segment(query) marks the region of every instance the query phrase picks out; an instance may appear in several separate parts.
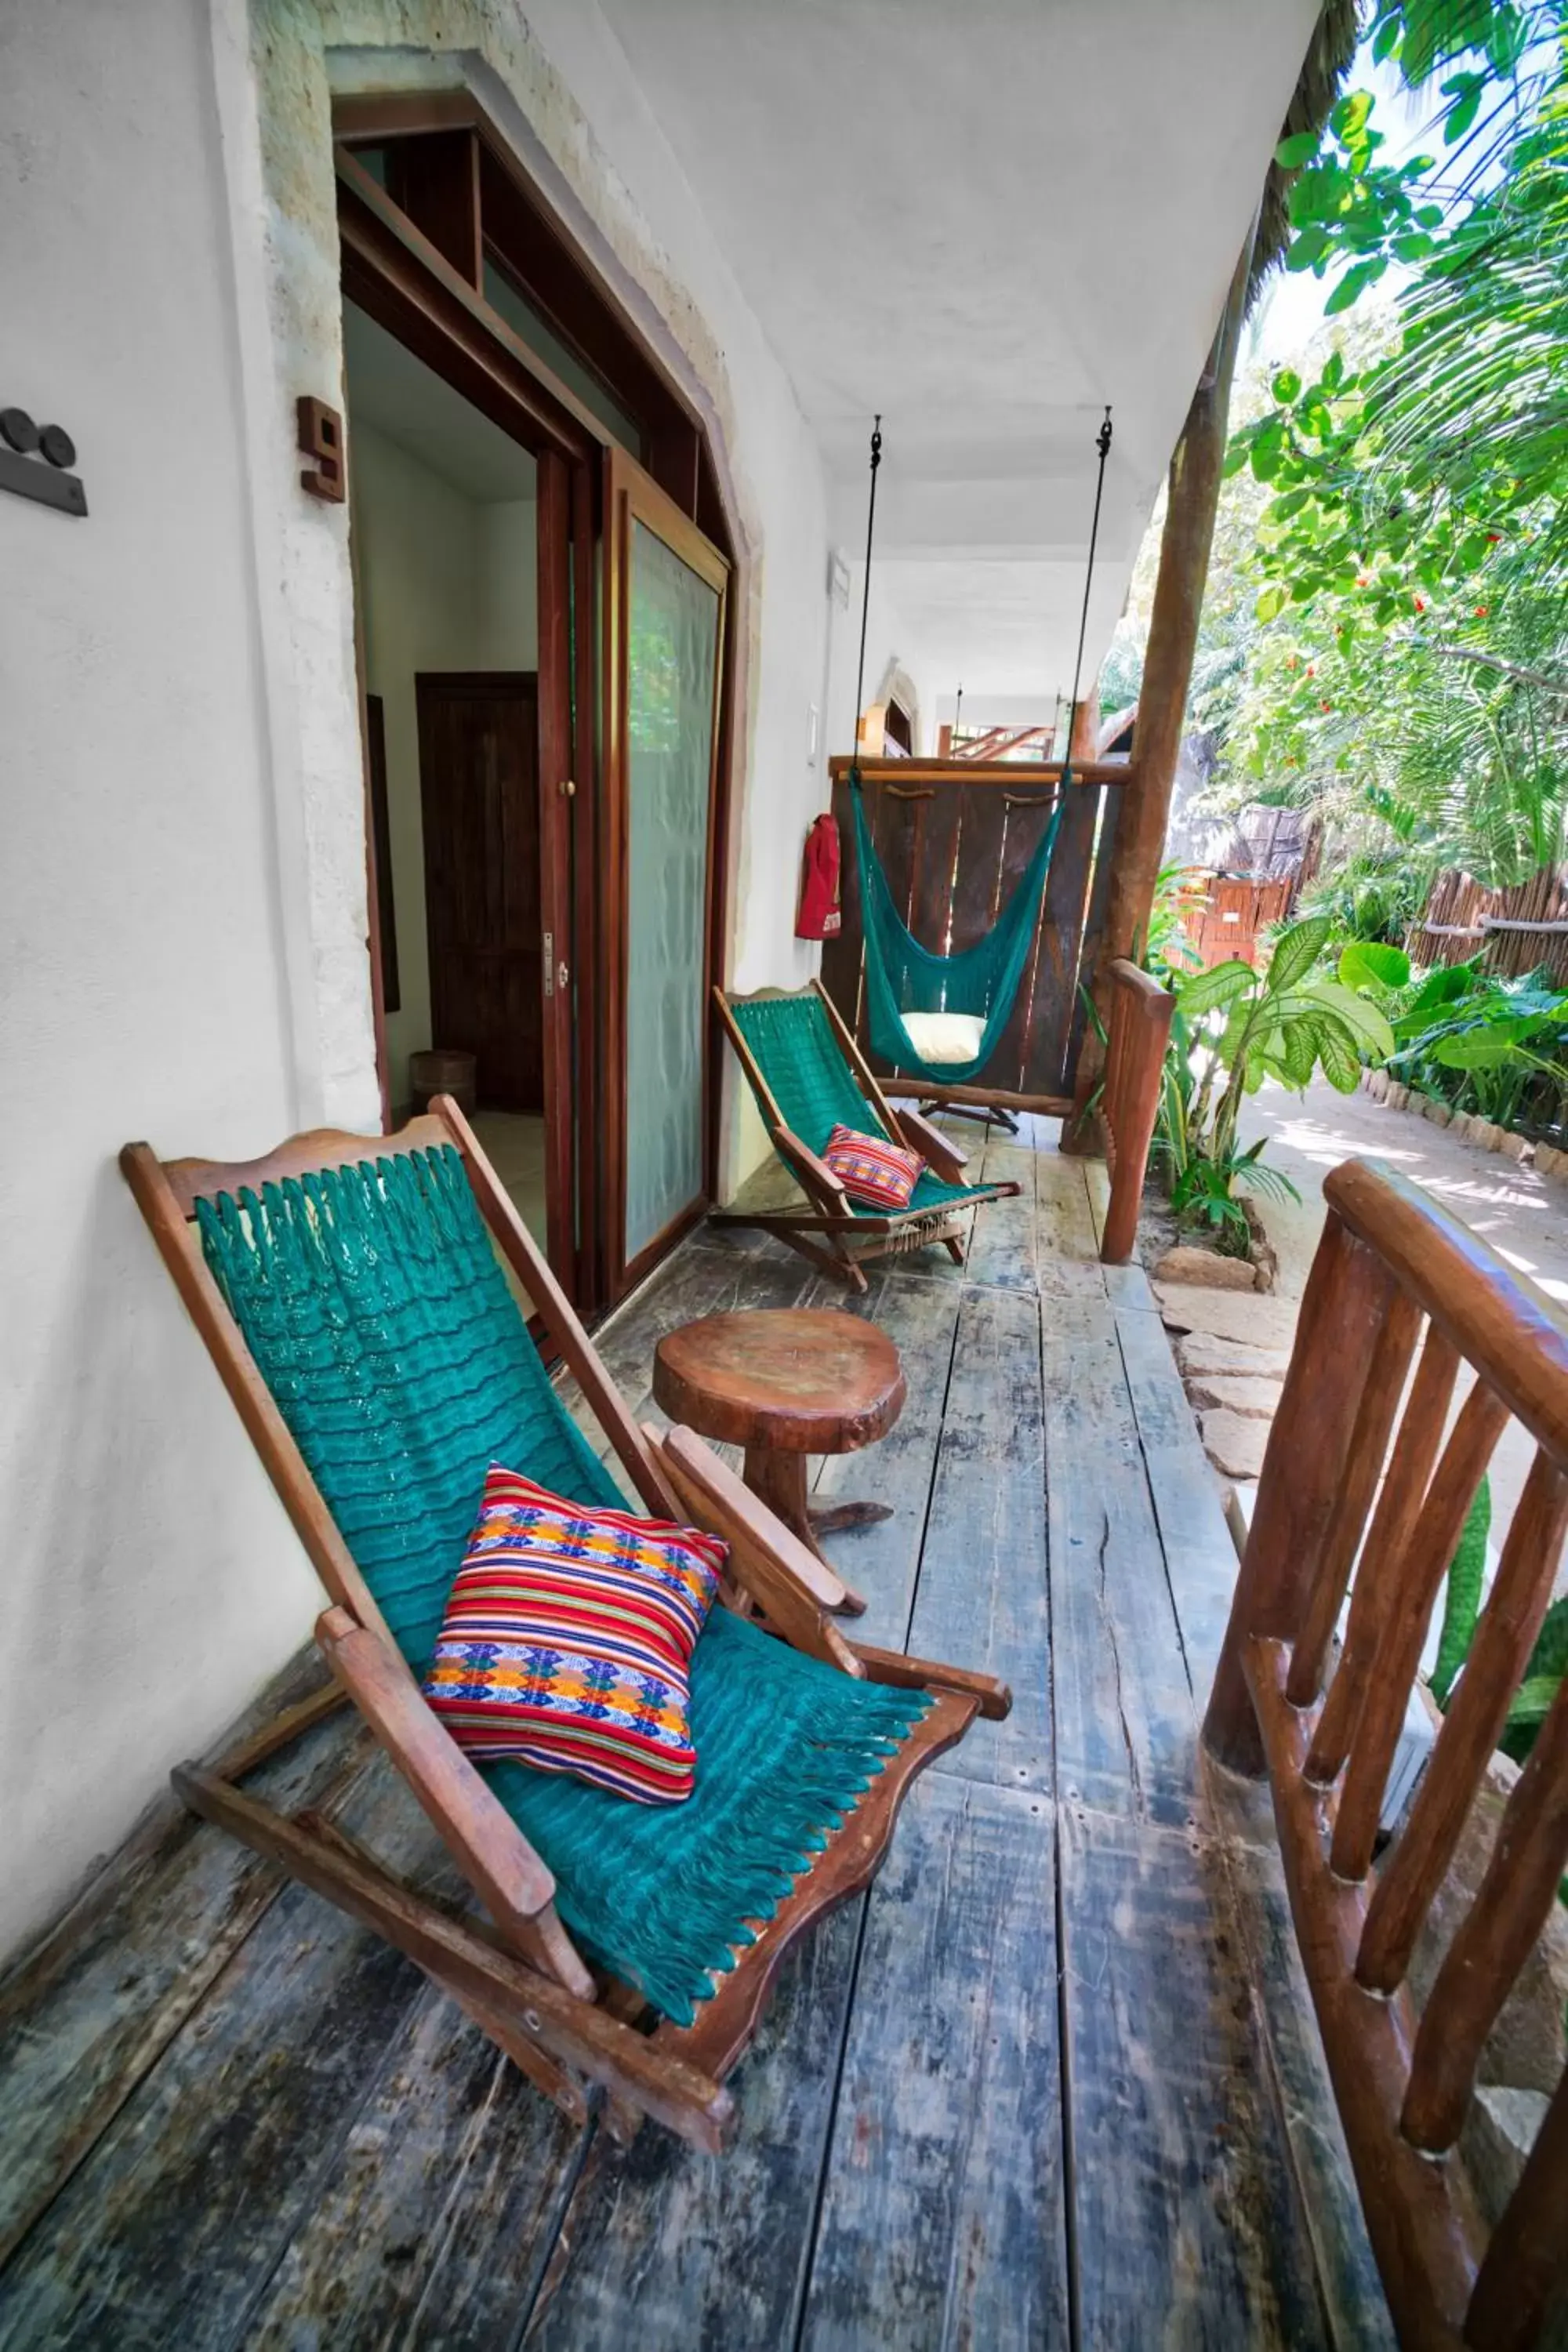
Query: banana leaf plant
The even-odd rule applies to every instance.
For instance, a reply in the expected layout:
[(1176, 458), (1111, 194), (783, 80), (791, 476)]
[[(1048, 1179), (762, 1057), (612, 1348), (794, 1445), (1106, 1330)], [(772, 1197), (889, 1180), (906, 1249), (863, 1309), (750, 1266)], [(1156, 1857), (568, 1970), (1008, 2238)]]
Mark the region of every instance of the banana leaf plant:
[(1555, 1126), (1561, 1121), (1568, 1074), (1563, 1056), (1568, 1039), (1568, 997), (1544, 974), (1510, 982), (1484, 973), (1473, 963), (1432, 971), (1393, 1022), (1396, 1048), (1386, 1065), (1396, 1076), (1507, 1126), (1527, 1118), (1535, 1124)]
[(1363, 1060), (1383, 1061), (1394, 1051), (1394, 1031), (1366, 986), (1377, 975), (1363, 959), (1400, 953), (1359, 941), (1347, 948), (1332, 977), (1318, 969), (1333, 928), (1331, 918), (1321, 915), (1300, 920), (1278, 934), (1266, 970), (1234, 960), (1179, 981), (1174, 987), (1176, 1008), (1162, 1100), (1163, 1138), (1173, 1171), (1173, 1192), (1199, 1161), (1230, 1182), (1258, 1184), (1258, 1153), (1238, 1150), (1238, 1124), (1243, 1103), (1270, 1077), (1294, 1091), (1303, 1091), (1320, 1069), (1338, 1090), (1350, 1094), (1358, 1085)]

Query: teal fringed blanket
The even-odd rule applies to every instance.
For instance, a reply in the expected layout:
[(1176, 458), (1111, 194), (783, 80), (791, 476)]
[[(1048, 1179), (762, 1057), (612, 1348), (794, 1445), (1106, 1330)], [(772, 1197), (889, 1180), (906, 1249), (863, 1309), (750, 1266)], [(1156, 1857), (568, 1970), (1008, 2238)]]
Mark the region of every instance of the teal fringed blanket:
[[(380, 1609), (415, 1673), (426, 1667), (492, 1459), (582, 1503), (624, 1508), (625, 1499), (551, 1387), (495, 1256), (456, 1151), (449, 1148), (315, 1175), (196, 1206), (206, 1260)], [(764, 1922), (930, 1704), (923, 1695), (855, 1682), (716, 1610), (692, 1661), (692, 1724), (699, 1761), (695, 1796), (679, 1808), (645, 1807), (589, 1785), (508, 1764), (486, 1769), (489, 1783), (557, 1877), (560, 1915), (591, 1954), (679, 2023), (689, 2023), (753, 1922)]]

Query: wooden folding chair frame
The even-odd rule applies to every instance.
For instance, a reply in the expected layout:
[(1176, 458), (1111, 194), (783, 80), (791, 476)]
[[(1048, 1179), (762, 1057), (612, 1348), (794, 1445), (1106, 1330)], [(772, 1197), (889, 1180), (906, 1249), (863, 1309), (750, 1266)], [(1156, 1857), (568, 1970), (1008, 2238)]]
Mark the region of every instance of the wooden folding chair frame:
[[(605, 2123), (617, 2140), (628, 2140), (646, 2113), (710, 2151), (721, 2147), (733, 2110), (723, 2079), (747, 2046), (784, 1952), (817, 1918), (870, 1882), (886, 1852), (904, 1794), (919, 1770), (963, 1737), (975, 1715), (1005, 1716), (1011, 1695), (991, 1677), (847, 1643), (826, 1616), (834, 1597), (819, 1564), (691, 1432), (639, 1430), (455, 1101), (438, 1096), (427, 1113), (388, 1138), (316, 1129), (249, 1163), (160, 1160), (145, 1142), (126, 1146), (120, 1164), (174, 1281), (329, 1597), (315, 1634), (335, 1680), (207, 1767), (183, 1765), (172, 1777), (182, 1801), (405, 1951), (569, 2116), (586, 2117), (585, 2081), (605, 2087)], [(195, 1201), (308, 1173), (446, 1147), (456, 1147), (487, 1226), (650, 1514), (704, 1526), (732, 1547), (723, 1599), (801, 1650), (855, 1677), (931, 1691), (931, 1707), (689, 2026), (638, 2031), (641, 1996), (590, 1972), (554, 1909), (555, 1878), (425, 1701), (208, 1269), (194, 1225)], [(242, 1791), (243, 1776), (347, 1698), (353, 1702), (437, 1832), (489, 1919), (451, 1914), (409, 1888), (329, 1822), (309, 1812), (286, 1816)]]
[[(721, 988), (714, 987), (716, 1009), (767, 1124), (772, 1145), (813, 1204), (805, 1212), (729, 1209), (710, 1212), (712, 1223), (763, 1230), (784, 1241), (824, 1271), (860, 1293), (868, 1287), (860, 1263), (906, 1249), (910, 1227), (924, 1222), (921, 1246), (942, 1244), (956, 1265), (965, 1264), (965, 1213), (981, 1202), (1018, 1194), (1020, 1186), (1009, 1181), (975, 1189), (974, 1197), (946, 1214), (917, 1210), (870, 1215), (856, 1213), (841, 1182), (822, 1159), (792, 1132)], [(781, 1001), (812, 993), (821, 1003), (847, 1064), (889, 1141), (919, 1153), (941, 1181), (961, 1183), (967, 1157), (952, 1140), (914, 1109), (895, 1109), (818, 978), (799, 992), (765, 989), (734, 1002)]]

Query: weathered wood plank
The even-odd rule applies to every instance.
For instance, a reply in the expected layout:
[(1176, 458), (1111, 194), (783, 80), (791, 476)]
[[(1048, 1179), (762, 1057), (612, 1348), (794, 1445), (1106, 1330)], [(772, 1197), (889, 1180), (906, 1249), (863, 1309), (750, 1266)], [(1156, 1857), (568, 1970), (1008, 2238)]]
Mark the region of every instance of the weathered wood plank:
[(766, 1307), (794, 1307), (817, 1277), (808, 1262), (793, 1252), (729, 1252), (692, 1244), (677, 1252), (659, 1273), (595, 1337), (595, 1344), (616, 1386), (639, 1415), (645, 1404), (654, 1413), (651, 1392), (653, 1357), (658, 1340), (668, 1331), (706, 1315)]
[(1098, 1238), (1090, 1209), (1083, 1160), (1049, 1150), (1037, 1155), (1037, 1228), (1036, 1249), (1039, 1290), (1048, 1321), (1053, 1300), (1103, 1299), (1105, 1293), (1104, 1272), (1098, 1258)]
[(1197, 1719), (1186, 1671), (1112, 1310), (1104, 1302), (1061, 1302), (1044, 1310), (1044, 1403), (1058, 1791), (1109, 1811), (1178, 1823), (1187, 1819), (1194, 1783)]
[(869, 1908), (801, 2343), (810, 2352), (911, 2351), (972, 2346), (999, 2352), (1068, 2340), (1051, 1801), (932, 1772), (913, 1790)]
[(623, 2352), (634, 2341), (641, 2352), (689, 2352), (696, 2346), (771, 2348), (794, 2342), (839, 2065), (863, 1897), (834, 1915), (787, 1959), (755, 2042), (731, 2082), (740, 2108), (734, 2142), (725, 2157), (707, 2158), (664, 2134), (646, 2128), (625, 2156), (597, 2136), (566, 2212), (560, 2249), (528, 2330), (529, 2352)]
[[(203, 2004), (139, 2085), (0, 2276), (0, 2343), (16, 2347), (113, 2347), (121, 2352), (166, 2352), (172, 2341), (192, 2348), (226, 2344), (311, 2207), (389, 2042), (399, 2031), (425, 1979), (399, 1953), (305, 1890), (289, 1885), (234, 1955)], [(376, 1761), (344, 1811), (343, 1823), (403, 1874), (429, 1871), (440, 1859), (435, 1835), (385, 1763)]]
[(298, 2352), (307, 2345), (347, 2352), (397, 2341), (465, 2352), (512, 2342), (544, 2273), (586, 2138), (433, 1986), (423, 1991), (381, 2065), (378, 2080), (314, 2191), (310, 2209), (242, 2326), (246, 2352)]
[(1271, 2062), (1272, 2083), (1300, 2194), (1299, 2199), (1335, 2346), (1357, 2352), (1391, 2352), (1396, 2339), (1370, 2242), (1296, 1937), (1266, 1788), (1239, 1780), (1205, 1760), (1205, 1790), (1208, 1814), (1225, 1843), (1225, 1861), (1248, 1971)]
[[(706, 1315), (756, 1307), (796, 1306), (817, 1278), (807, 1261), (787, 1249), (744, 1251), (710, 1248), (692, 1241), (681, 1246), (647, 1283), (595, 1334), (595, 1344), (612, 1379), (637, 1419), (663, 1425), (668, 1420), (651, 1395), (654, 1350), (664, 1333)], [(575, 1382), (565, 1375), (557, 1383), (564, 1403), (603, 1459), (610, 1445), (589, 1411)], [(738, 1465), (739, 1453), (721, 1448), (726, 1458)], [(760, 1244), (764, 1237), (752, 1234), (750, 1241)]]
[(1220, 1485), (1202, 1448), (1168, 1338), (1157, 1315), (1118, 1307), (1117, 1330), (1190, 1680), (1200, 1716), (1208, 1696), (1229, 1615), (1237, 1568), (1236, 1551), (1225, 1521)]
[(1005, 1723), (978, 1722), (935, 1769), (1011, 1787), (1047, 1790), (1051, 1787), (1050, 1648), (1044, 1559), (1045, 1537), (1038, 1302), (1005, 1290), (969, 1288), (963, 1295), (947, 1402), (908, 1646), (913, 1653), (999, 1675), (1014, 1689), (1014, 1711)]
[(1023, 1142), (1011, 1140), (997, 1128), (986, 1130), (978, 1181), (1019, 1183), (1021, 1194), (978, 1205), (964, 1272), (972, 1284), (1005, 1287), (1033, 1294), (1036, 1288), (1036, 1171), (1039, 1155)]
[(1142, 1265), (1132, 1262), (1122, 1265), (1104, 1265), (1101, 1269), (1106, 1292), (1117, 1307), (1136, 1309), (1157, 1316), (1160, 1309), (1148, 1276)]
[(1052, 1256), (1098, 1266), (1098, 1238), (1089, 1202), (1084, 1162), (1078, 1157), (1064, 1155), (1058, 1150), (1043, 1150), (1037, 1155), (1037, 1255), (1043, 1270)]
[(1064, 1999), (1072, 2119), (1074, 2242), (1081, 2346), (1116, 2352), (1131, 2344), (1310, 2348), (1328, 2342), (1278, 2119), (1267, 2095), (1251, 2002), (1218, 1848), (1179, 1832), (1094, 1813), (1066, 1803), (1060, 1806)]
[(1083, 1174), (1086, 1192), (1098, 1246), (1103, 1236), (1104, 1225), (1109, 1208), (1110, 1183), (1110, 1171), (1105, 1161), (1097, 1158), (1084, 1157), (1076, 1160)]
[[(281, 1874), (172, 1802), (160, 1833), (137, 1843), (72, 1910), (34, 1958), (15, 1973), (0, 2006), (0, 2263), (65, 2184), (280, 1893)], [(366, 1765), (371, 1743), (347, 1714), (321, 1724), (258, 1770), (247, 1784), (254, 1792), (285, 1808), (324, 1800)], [(320, 1681), (319, 1660), (306, 1663), (310, 1681)], [(279, 1688), (279, 1706), (299, 1692)]]
[[(962, 1292), (948, 1285), (908, 1279), (900, 1270), (873, 1279), (866, 1297), (848, 1302), (849, 1311), (863, 1314), (887, 1332), (900, 1350), (909, 1393), (899, 1421), (883, 1440), (861, 1452), (821, 1460), (812, 1500), (824, 1505), (852, 1498), (891, 1506), (893, 1517), (863, 1528), (826, 1536), (821, 1547), (840, 1574), (868, 1601), (867, 1614), (853, 1624), (855, 1637), (878, 1645), (905, 1649), (952, 1366)], [(824, 1282), (806, 1302), (824, 1307), (845, 1296)]]

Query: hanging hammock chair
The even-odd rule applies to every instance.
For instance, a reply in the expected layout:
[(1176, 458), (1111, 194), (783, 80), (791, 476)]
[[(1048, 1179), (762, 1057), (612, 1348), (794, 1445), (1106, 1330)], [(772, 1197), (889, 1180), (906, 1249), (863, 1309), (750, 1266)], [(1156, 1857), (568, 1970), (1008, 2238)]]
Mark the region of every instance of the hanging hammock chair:
[[(871, 1045), (901, 1071), (915, 1073), (940, 1087), (963, 1084), (984, 1071), (1009, 1023), (1036, 933), (1056, 839), (1071, 780), (1070, 732), (1076, 715), (1106, 461), (1112, 438), (1109, 404), (1097, 437), (1099, 468), (1069, 719), (1069, 741), (1056, 803), (1043, 834), (1013, 892), (980, 940), (951, 955), (937, 954), (920, 944), (900, 918), (871, 835), (857, 758), (849, 779), (862, 921), (868, 1022)], [(862, 707), (877, 481), (882, 442), (879, 415), (871, 437), (869, 497), (857, 711)]]
[(962, 1084), (986, 1066), (1010, 1017), (1033, 940), (1064, 802), (1060, 795), (1023, 876), (989, 930), (969, 949), (946, 956), (932, 953), (917, 942), (899, 915), (872, 839), (858, 777), (852, 779), (852, 804), (864, 940), (868, 1029), (873, 1048), (900, 1069), (912, 1070), (941, 1084)]

